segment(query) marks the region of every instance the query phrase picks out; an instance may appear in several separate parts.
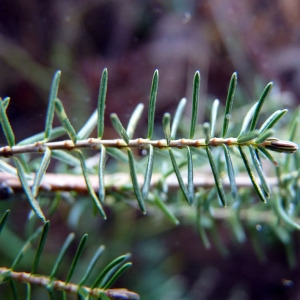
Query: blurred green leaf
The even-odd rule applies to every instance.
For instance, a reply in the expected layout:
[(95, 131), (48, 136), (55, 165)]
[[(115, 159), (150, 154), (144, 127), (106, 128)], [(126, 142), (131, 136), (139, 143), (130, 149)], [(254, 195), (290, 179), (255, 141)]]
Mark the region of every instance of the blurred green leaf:
[(0, 221), (0, 235), (1, 233), (1, 232), (7, 220), (10, 213), (10, 210), (6, 210), (6, 211), (3, 215)]
[(140, 120), (144, 107), (145, 106), (141, 103), (137, 105), (137, 106), (132, 114), (127, 127), (126, 131), (129, 138), (130, 139), (132, 139), (134, 133), (137, 126), (139, 120)]
[(27, 250), (31, 247), (32, 243), (40, 234), (42, 230), (42, 227), (39, 227), (27, 240), (24, 244), (23, 246), (15, 258), (10, 268), (12, 270), (14, 270), (19, 263), (22, 258)]
[(211, 130), (210, 135), (211, 137), (215, 137), (215, 132), (216, 122), (218, 110), (219, 104), (219, 100), (217, 99), (215, 100), (214, 101), (212, 106), (211, 115)]
[(6, 105), (2, 102), (7, 103), (9, 102), (9, 98), (5, 98), (3, 101), (0, 97), (0, 122), (4, 133), (9, 146), (11, 147), (15, 145), (15, 137), (13, 131), (6, 113), (6, 108), (8, 104)]
[(96, 109), (94, 112), (82, 128), (78, 133), (77, 135), (77, 139), (80, 140), (88, 138), (92, 132), (95, 128), (97, 124), (98, 118), (98, 112)]
[(186, 98), (182, 98), (179, 103), (176, 110), (174, 118), (172, 123), (171, 130), (171, 139), (175, 139), (177, 132), (178, 127), (182, 117), (185, 106), (187, 101)]

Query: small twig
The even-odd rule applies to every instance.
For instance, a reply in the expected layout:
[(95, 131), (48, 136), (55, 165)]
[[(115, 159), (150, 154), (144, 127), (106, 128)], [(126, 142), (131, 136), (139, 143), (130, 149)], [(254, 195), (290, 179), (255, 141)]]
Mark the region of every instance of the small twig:
[[(85, 181), (83, 175), (46, 173), (43, 178), (40, 188), (40, 190), (49, 191), (75, 191), (81, 193), (88, 193)], [(111, 190), (118, 190), (132, 181), (128, 173), (115, 173), (113, 174), (106, 174), (105, 177), (106, 189)], [(214, 178), (208, 174), (200, 174), (194, 173), (194, 187), (197, 188), (201, 187), (204, 188), (211, 188), (215, 186)], [(10, 187), (16, 192), (22, 191), (22, 186), (18, 177), (8, 173), (0, 173), (0, 181)], [(247, 187), (252, 187), (252, 184), (248, 176), (236, 176), (236, 183), (238, 188)], [(165, 179), (170, 190), (174, 190), (179, 189), (178, 182), (174, 174)], [(93, 189), (97, 192), (99, 188), (99, 180), (97, 175), (91, 175), (89, 176)], [(161, 174), (153, 174), (151, 182), (151, 188), (155, 187), (161, 181)], [(277, 186), (279, 180), (275, 177), (267, 177), (268, 184), (272, 187)], [(224, 188), (230, 188), (230, 183), (228, 178), (224, 178), (222, 181)], [(145, 178), (141, 175), (138, 175), (137, 179), (140, 186), (142, 186)], [(29, 181), (29, 185), (34, 183)]]
[(67, 283), (63, 281), (57, 280), (52, 280), (46, 276), (36, 275), (24, 272), (17, 272), (10, 269), (4, 267), (0, 267), (0, 275), (6, 273), (6, 277), (16, 280), (20, 282), (24, 282), (38, 285), (46, 287), (50, 287), (51, 286), (54, 290), (58, 290), (63, 291), (74, 294), (78, 294), (79, 289), (84, 291), (91, 296), (99, 298), (101, 294), (104, 294), (111, 299), (127, 299), (136, 300), (140, 299), (139, 295), (133, 292), (126, 289), (107, 289), (105, 290), (100, 288), (96, 288), (92, 289), (87, 286), (80, 286), (76, 284), (72, 283)]

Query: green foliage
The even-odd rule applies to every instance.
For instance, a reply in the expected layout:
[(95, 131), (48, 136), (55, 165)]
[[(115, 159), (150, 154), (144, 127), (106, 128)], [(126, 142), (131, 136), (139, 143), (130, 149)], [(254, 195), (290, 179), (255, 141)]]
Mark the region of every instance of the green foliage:
[[(0, 279), (3, 284), (9, 282), (13, 293), (17, 293), (15, 281), (26, 282), (27, 299), (31, 294), (31, 286), (35, 284), (43, 285), (52, 299), (56, 290), (61, 290), (64, 298), (67, 293), (76, 293), (80, 299), (98, 298), (103, 299), (138, 299), (138, 295), (127, 290), (110, 289), (117, 278), (130, 267), (127, 254), (117, 258), (103, 268), (91, 283), (87, 283), (93, 268), (103, 252), (103, 247), (98, 248), (79, 283), (70, 283), (78, 266), (87, 242), (87, 233), (80, 241), (64, 281), (55, 280), (57, 273), (75, 236), (70, 233), (57, 256), (49, 275), (37, 275), (38, 267), (47, 238), (50, 224), (48, 220), (58, 207), (56, 202), (47, 201), (51, 192), (60, 198), (60, 192), (67, 190), (76, 193), (87, 192), (92, 200), (92, 205), (104, 219), (108, 218), (108, 207), (117, 210), (118, 202), (125, 202), (134, 207), (138, 206), (144, 215), (149, 209), (153, 213), (162, 212), (172, 224), (178, 225), (181, 221), (194, 219), (201, 239), (207, 249), (211, 246), (210, 236), (216, 237), (214, 241), (225, 254), (217, 229), (215, 211), (222, 211), (238, 242), (245, 241), (244, 223), (251, 227), (260, 213), (260, 208), (252, 207), (256, 198), (267, 204), (262, 210), (272, 216), (264, 221), (272, 226), (277, 222), (285, 232), (300, 229), (297, 221), (300, 168), (300, 157), (295, 143), (299, 112), (296, 113), (290, 129), (290, 140), (286, 141), (273, 136), (280, 132), (273, 127), (287, 114), (287, 109), (277, 110), (266, 118), (262, 108), (270, 94), (272, 83), (268, 84), (255, 104), (245, 114), (242, 125), (235, 120), (234, 100), (237, 84), (237, 73), (232, 75), (224, 108), (218, 99), (213, 102), (209, 121), (200, 126), (197, 122), (200, 86), (200, 72), (195, 73), (193, 86), (192, 109), (188, 126), (184, 127), (184, 111), (187, 101), (184, 97), (178, 104), (173, 119), (168, 111), (162, 117), (163, 139), (155, 139), (154, 122), (159, 77), (158, 70), (154, 72), (150, 93), (146, 137), (132, 138), (142, 116), (144, 105), (140, 103), (134, 110), (127, 127), (122, 124), (116, 113), (111, 114), (111, 121), (119, 139), (102, 139), (105, 127), (104, 119), (108, 77), (106, 68), (101, 76), (97, 109), (78, 132), (71, 123), (61, 101), (57, 97), (61, 72), (56, 72), (50, 92), (44, 132), (32, 136), (16, 144), (14, 133), (6, 113), (10, 98), (0, 99), (0, 121), (8, 145), (0, 148), (0, 168), (7, 176), (18, 177), (33, 212), (30, 218), (42, 220), (43, 226), (36, 229), (28, 238), (10, 267), (0, 267)], [(39, 236), (40, 238), (30, 273), (15, 270), (25, 253)], [(265, 157), (276, 167), (276, 183), (271, 183), (271, 177), (266, 173), (262, 161)], [(59, 160), (59, 166), (64, 173), (49, 174), (48, 169), (52, 160)], [(252, 213), (249, 222), (241, 217), (241, 211), (257, 210), (257, 214)], [(248, 195), (242, 188), (241, 175), (247, 173)], [(283, 164), (276, 159), (270, 151), (282, 153), (286, 156)], [(53, 118), (56, 113), (62, 127), (52, 128)], [(10, 212), (6, 211), (0, 222), (1, 233)], [(94, 151), (97, 155), (90, 160), (85, 154)], [(56, 177), (58, 184), (49, 181), (49, 175)], [(174, 202), (172, 187), (179, 191)], [(59, 140), (63, 134), (67, 134), (70, 140)], [(137, 150), (142, 151), (145, 157), (137, 157)], [(84, 185), (78, 186), (77, 181), (83, 177)], [(90, 136), (97, 126), (97, 137)], [(183, 126), (187, 133), (187, 137), (177, 137), (184, 134)], [(63, 185), (62, 179), (65, 174), (68, 179)], [(121, 180), (116, 179), (116, 173), (121, 173)], [(37, 162), (37, 155), (43, 154), (42, 158)], [(196, 138), (202, 131), (205, 137)], [(186, 207), (192, 208), (187, 213)], [(288, 245), (288, 238), (283, 242)], [(49, 196), (43, 195), (46, 190)], [(71, 183), (73, 177), (76, 184)], [(238, 130), (238, 135), (232, 138)]]
[[(118, 299), (124, 297), (127, 299), (140, 299), (136, 293), (123, 289), (111, 289), (112, 284), (117, 280), (120, 275), (124, 273), (132, 264), (126, 261), (130, 258), (129, 254), (119, 256), (102, 269), (92, 283), (84, 285), (91, 275), (92, 271), (103, 252), (104, 247), (102, 246), (96, 251), (85, 272), (78, 283), (69, 283), (79, 263), (82, 254), (87, 243), (88, 234), (83, 236), (78, 246), (72, 262), (68, 270), (67, 276), (64, 281), (57, 280), (55, 277), (62, 264), (65, 255), (75, 237), (74, 233), (69, 234), (60, 251), (49, 275), (45, 274), (43, 275), (37, 274), (38, 267), (46, 240), (50, 224), (48, 220), (43, 227), (39, 227), (28, 239), (18, 253), (10, 267), (0, 267), (0, 284), (10, 284), (12, 288), (12, 294), (18, 295), (15, 285), (16, 280), (26, 283), (27, 295), (27, 299), (31, 299), (31, 285), (38, 285), (44, 287), (48, 292), (51, 299), (56, 291), (60, 291), (62, 295), (66, 295), (66, 293), (75, 294), (81, 299), (101, 299), (104, 295), (111, 299)], [(21, 260), (30, 248), (32, 244), (40, 235), (40, 239), (32, 265), (32, 269), (30, 273), (15, 271)], [(3, 227), (9, 212), (8, 210), (2, 217), (0, 226)]]

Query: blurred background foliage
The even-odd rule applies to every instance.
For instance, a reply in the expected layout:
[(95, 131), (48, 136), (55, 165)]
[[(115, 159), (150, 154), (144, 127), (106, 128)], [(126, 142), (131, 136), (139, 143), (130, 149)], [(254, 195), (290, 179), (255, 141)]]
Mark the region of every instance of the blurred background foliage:
[[(153, 71), (159, 68), (160, 76), (156, 118), (160, 125), (164, 111), (174, 112), (180, 97), (191, 99), (193, 77), (196, 70), (201, 71), (201, 97), (198, 122), (204, 122), (208, 116), (206, 109), (214, 98), (225, 99), (229, 80), (232, 73), (237, 70), (239, 77), (239, 94), (234, 105), (238, 107), (255, 100), (265, 84), (270, 80), (275, 81), (274, 104), (281, 108), (295, 108), (300, 101), (300, 3), (296, 0), (261, 1), (257, 0), (205, 0), (201, 1), (193, 0), (101, 0), (73, 1), (43, 0), (15, 1), (1, 0), (0, 5), (0, 94), (2, 98), (8, 96), (12, 99), (8, 112), (17, 141), (44, 129), (44, 122), (50, 84), (54, 73), (58, 69), (63, 70), (59, 94), (75, 128), (79, 130), (96, 107), (100, 76), (103, 68), (107, 67), (109, 74), (107, 100), (105, 137), (113, 138), (118, 136), (111, 128), (108, 115), (115, 111), (125, 123), (138, 102), (147, 104)], [(194, 226), (187, 220), (182, 220), (181, 226), (175, 227), (161, 215), (152, 213), (142, 217), (139, 212), (122, 204), (108, 212), (108, 221), (103, 221), (88, 208), (83, 216), (77, 217), (75, 208), (86, 203), (84, 196), (74, 196), (73, 203), (60, 202), (58, 210), (51, 218), (50, 238), (47, 243), (48, 254), (57, 253), (69, 231), (75, 231), (78, 239), (88, 231), (91, 253), (101, 243), (107, 246), (108, 259), (130, 251), (134, 265), (116, 284), (138, 292), (142, 299), (294, 299), (300, 298), (299, 279), (299, 233), (294, 233), (292, 239), (295, 249), (292, 263), (287, 257), (286, 249), (275, 235), (273, 229), (256, 224), (252, 226), (254, 232), (246, 232), (248, 238), (242, 243), (238, 243), (229, 232), (226, 224), (216, 220), (224, 244), (219, 250), (214, 244), (209, 250), (205, 249)], [(27, 203), (20, 195), (9, 203), (12, 209), (9, 225), (15, 233), (16, 242), (0, 245), (0, 262), (5, 261), (18, 250), (18, 241), (26, 237), (23, 224), (27, 223)], [(254, 234), (261, 243), (263, 251), (257, 251), (250, 239)], [(0, 202), (1, 213), (9, 205)], [(146, 134), (142, 124), (137, 135)], [(2, 146), (5, 142), (2, 134), (0, 140)]]

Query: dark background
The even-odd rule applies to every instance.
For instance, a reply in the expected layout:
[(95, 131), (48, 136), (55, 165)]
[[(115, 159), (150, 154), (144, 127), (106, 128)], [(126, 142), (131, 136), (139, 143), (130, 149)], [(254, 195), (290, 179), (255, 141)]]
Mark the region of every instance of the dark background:
[[(44, 121), (50, 84), (55, 70), (61, 70), (62, 74), (59, 95), (74, 126), (79, 129), (96, 107), (100, 76), (103, 68), (107, 67), (109, 75), (106, 116), (106, 137), (117, 137), (116, 133), (110, 130), (109, 113), (116, 112), (122, 121), (127, 122), (134, 107), (142, 101), (147, 106), (152, 76), (155, 69), (159, 69), (160, 77), (156, 116), (159, 123), (165, 111), (173, 113), (178, 102), (183, 97), (191, 98), (192, 82), (195, 71), (201, 70), (201, 105), (214, 98), (225, 99), (229, 80), (234, 71), (238, 72), (239, 84), (247, 97), (239, 101), (253, 101), (257, 96), (257, 89), (272, 80), (284, 106), (295, 107), (300, 100), (300, 5), (297, 0), (273, 1), (247, 0), (165, 1), (127, 0), (105, 1), (96, 0), (78, 1), (47, 0), (43, 1), (16, 1), (1, 0), (0, 5), (0, 97), (12, 97), (8, 112), (17, 140), (44, 130)], [(231, 253), (224, 257), (215, 249), (205, 250), (193, 229), (184, 226), (164, 232), (146, 234), (136, 228), (130, 239), (127, 234), (122, 246), (116, 223), (117, 215), (112, 217), (108, 233), (97, 232), (91, 235), (101, 243), (111, 243), (120, 251), (130, 251), (137, 257), (130, 280), (123, 285), (140, 293), (143, 299), (300, 299), (298, 268), (290, 269), (281, 243), (274, 241), (266, 246), (265, 258), (260, 261), (254, 254), (251, 245), (234, 243), (224, 234)], [(145, 223), (155, 232), (155, 220), (146, 219)], [(204, 110), (200, 110), (200, 122), (205, 119)], [(98, 230), (94, 225), (88, 226), (89, 230)], [(120, 219), (127, 223), (128, 215)], [(5, 143), (2, 135), (0, 142)], [(160, 222), (158, 228), (165, 225)]]

